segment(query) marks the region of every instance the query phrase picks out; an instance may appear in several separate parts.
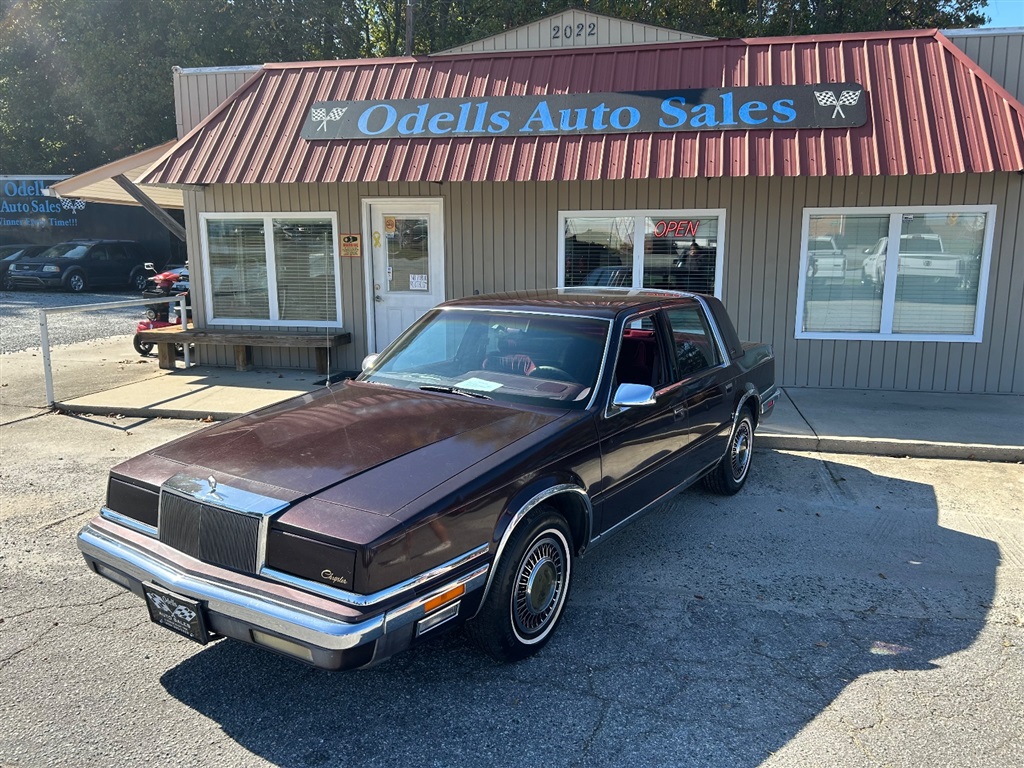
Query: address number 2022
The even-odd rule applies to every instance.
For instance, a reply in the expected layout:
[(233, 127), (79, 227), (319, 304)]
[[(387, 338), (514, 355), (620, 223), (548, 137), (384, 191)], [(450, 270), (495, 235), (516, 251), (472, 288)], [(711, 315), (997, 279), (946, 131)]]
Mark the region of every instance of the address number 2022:
[(563, 25), (553, 25), (551, 28), (551, 39), (556, 40), (569, 40), (580, 39), (596, 35), (596, 22), (590, 22), (586, 24), (582, 23)]

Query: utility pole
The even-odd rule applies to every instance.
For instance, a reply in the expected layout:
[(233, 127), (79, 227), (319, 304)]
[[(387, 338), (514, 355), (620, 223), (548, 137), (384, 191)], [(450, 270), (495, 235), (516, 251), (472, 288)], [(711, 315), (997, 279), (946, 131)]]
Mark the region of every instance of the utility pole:
[(405, 56), (412, 56), (413, 39), (414, 17), (414, 9), (413, 0), (407, 0), (406, 11), (406, 31)]

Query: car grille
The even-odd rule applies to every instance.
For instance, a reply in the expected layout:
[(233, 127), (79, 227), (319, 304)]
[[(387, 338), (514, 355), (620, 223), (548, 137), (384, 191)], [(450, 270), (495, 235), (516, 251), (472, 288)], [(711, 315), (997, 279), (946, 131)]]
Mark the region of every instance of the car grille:
[(207, 504), (162, 489), (160, 496), (158, 534), (160, 541), (201, 561), (252, 574), (257, 572), (261, 516), (248, 515)]

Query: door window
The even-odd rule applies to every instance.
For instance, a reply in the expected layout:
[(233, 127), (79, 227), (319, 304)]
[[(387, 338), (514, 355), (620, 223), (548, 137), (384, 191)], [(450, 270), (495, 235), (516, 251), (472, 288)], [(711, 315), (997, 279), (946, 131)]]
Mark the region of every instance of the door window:
[(624, 383), (642, 384), (658, 389), (669, 383), (669, 367), (662, 336), (658, 331), (655, 315), (650, 315), (627, 324), (621, 337), (616, 365), (614, 387)]
[(416, 216), (408, 217), (386, 216), (384, 220), (387, 268), (387, 291), (392, 293), (397, 292), (430, 292), (430, 280), (428, 254), (428, 240), (429, 224), (427, 218)]
[(695, 304), (666, 310), (665, 315), (671, 328), (677, 377), (681, 380), (718, 365), (723, 361), (704, 315), (699, 306)]

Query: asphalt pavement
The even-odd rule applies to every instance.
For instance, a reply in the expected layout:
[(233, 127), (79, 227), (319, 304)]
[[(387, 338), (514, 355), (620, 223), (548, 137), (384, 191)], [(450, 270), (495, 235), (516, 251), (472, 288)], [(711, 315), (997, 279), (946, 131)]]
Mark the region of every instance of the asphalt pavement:
[(500, 665), (478, 651), (461, 631), (442, 635), (371, 670), (327, 674), (264, 650), (225, 640), (201, 647), (150, 622), (143, 601), (89, 571), (75, 548), (75, 533), (102, 503), (107, 473), (117, 462), (203, 426), (194, 421), (41, 413), (0, 427), (0, 764), (6, 768), (205, 766), (211, 768), (446, 767), (694, 768), (940, 766), (1000, 768), (1019, 764), (1024, 750), (1024, 469), (1013, 464), (757, 450), (746, 488), (728, 499), (693, 488), (670, 499), (577, 562), (563, 622), (538, 656), (516, 664)]
[[(322, 386), (310, 371), (161, 370), (121, 336), (54, 347), (54, 388), (64, 410), (47, 408), (38, 348), (0, 355), (0, 767), (71, 766), (410, 766), (594, 766), (806, 767), (957, 766), (1004, 768), (1024, 755), (1024, 660), (1024, 467), (1020, 466), (1022, 398), (790, 390), (759, 434), (750, 480), (740, 494), (725, 499), (695, 487), (673, 497), (577, 562), (563, 624), (540, 654), (519, 664), (499, 665), (475, 649), (462, 632), (444, 634), (369, 671), (327, 674), (264, 650), (226, 641), (200, 647), (149, 622), (143, 602), (87, 570), (75, 546), (75, 533), (101, 506), (109, 468), (156, 445), (201, 429), (204, 422)], [(1003, 462), (904, 457), (935, 449), (981, 459), (980, 448), (1003, 451)], [(75, 402), (95, 397), (90, 413), (70, 413)]]

